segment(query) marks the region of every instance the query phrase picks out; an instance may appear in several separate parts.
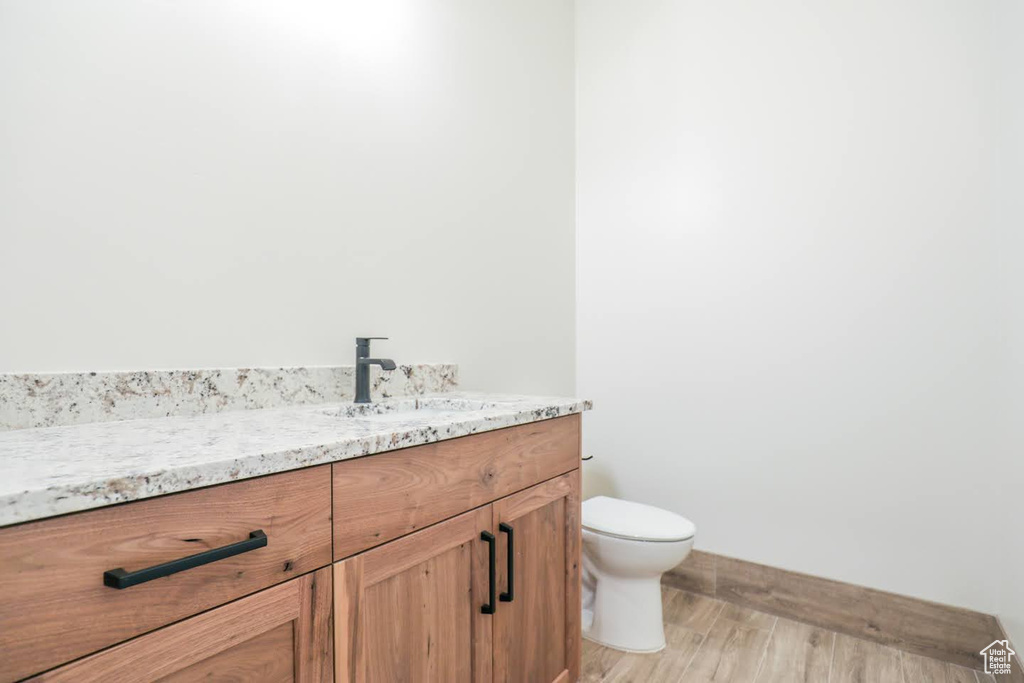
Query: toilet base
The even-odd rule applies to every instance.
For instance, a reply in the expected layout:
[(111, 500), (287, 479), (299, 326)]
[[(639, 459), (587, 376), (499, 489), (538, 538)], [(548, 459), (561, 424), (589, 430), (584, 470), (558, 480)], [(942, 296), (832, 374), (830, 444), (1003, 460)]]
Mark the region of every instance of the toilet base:
[(618, 650), (635, 653), (647, 653), (658, 652), (666, 647), (663, 620), (660, 574), (655, 576), (626, 578), (606, 575), (597, 578), (593, 594), (592, 621), (589, 628), (582, 633), (585, 638), (603, 646)]
[(664, 645), (660, 648), (653, 650), (634, 650), (626, 649), (612, 645), (612, 644), (602, 642), (592, 637), (586, 632), (583, 633), (583, 638), (600, 646), (632, 654), (654, 654), (663, 650), (668, 646)]

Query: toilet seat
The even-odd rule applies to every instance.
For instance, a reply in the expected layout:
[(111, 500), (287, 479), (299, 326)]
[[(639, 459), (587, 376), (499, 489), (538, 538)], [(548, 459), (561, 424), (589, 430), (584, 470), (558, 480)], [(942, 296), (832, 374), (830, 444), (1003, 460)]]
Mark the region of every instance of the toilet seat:
[(696, 530), (693, 523), (678, 514), (649, 505), (603, 496), (598, 496), (584, 501), (582, 505), (582, 525), (584, 529), (602, 535), (643, 542), (678, 542), (694, 538)]

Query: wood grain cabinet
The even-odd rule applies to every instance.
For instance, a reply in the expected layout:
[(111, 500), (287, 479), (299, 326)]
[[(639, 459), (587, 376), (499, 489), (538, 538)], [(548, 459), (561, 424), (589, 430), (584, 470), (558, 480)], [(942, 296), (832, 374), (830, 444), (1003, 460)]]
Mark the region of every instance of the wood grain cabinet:
[(95, 682), (140, 683), (190, 683), (198, 681), (258, 681), (262, 683), (329, 683), (333, 679), (331, 655), (331, 575), (328, 567), (108, 649), (31, 679), (33, 683), (80, 683)]
[[(331, 562), (330, 466), (325, 465), (0, 529), (0, 682), (8, 683), (64, 663), (325, 566)], [(266, 534), (266, 546), (121, 589), (105, 585), (105, 573), (117, 569), (134, 572), (246, 541), (255, 530)]]
[(335, 564), (334, 579), (336, 681), (350, 683), (376, 681), (413, 682), (470, 682), (563, 683), (578, 679), (580, 646), (579, 499), (579, 471), (574, 471)]
[(571, 415), (431, 444), (0, 529), (0, 683), (24, 680), (53, 682), (182, 683), (201, 681), (276, 683), (564, 683), (578, 681), (580, 654), (580, 417)]
[(521, 490), (579, 467), (580, 420), (577, 414), (414, 447), (333, 464), (334, 559), (339, 560)]
[(480, 607), (488, 602), (490, 586), (490, 545), (480, 537), (491, 529), (491, 507), (486, 506), (335, 564), (335, 621), (336, 681), (348, 683), (376, 681), (412, 682), (441, 681), (456, 683), (491, 680), (491, 616), (483, 613)]
[(579, 474), (577, 470), (493, 503), (493, 526), (504, 540), (499, 545), (498, 582), (504, 592), (495, 614), (493, 628), (494, 682), (527, 682), (576, 681), (579, 674), (580, 646), (580, 503)]

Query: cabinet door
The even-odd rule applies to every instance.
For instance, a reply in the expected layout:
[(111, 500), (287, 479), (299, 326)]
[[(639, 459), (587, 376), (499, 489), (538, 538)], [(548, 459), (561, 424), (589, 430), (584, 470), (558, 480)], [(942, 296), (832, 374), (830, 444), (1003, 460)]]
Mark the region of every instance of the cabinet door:
[(480, 537), (484, 531), (489, 537), (492, 518), (490, 506), (484, 506), (335, 564), (335, 668), (338, 682), (354, 683), (491, 682), (491, 615), (482, 613), (482, 606), (489, 602), (490, 586), (489, 574), (490, 544)]
[(498, 584), (501, 594), (494, 620), (494, 682), (539, 683), (577, 681), (579, 674), (580, 646), (580, 549), (581, 545), (579, 469), (495, 502), (493, 506), (493, 525), (498, 534)]
[(36, 677), (31, 681), (60, 682), (179, 683), (198, 681), (248, 681), (262, 683), (329, 683), (332, 679), (331, 598), (331, 569), (326, 567), (322, 569), (126, 642)]

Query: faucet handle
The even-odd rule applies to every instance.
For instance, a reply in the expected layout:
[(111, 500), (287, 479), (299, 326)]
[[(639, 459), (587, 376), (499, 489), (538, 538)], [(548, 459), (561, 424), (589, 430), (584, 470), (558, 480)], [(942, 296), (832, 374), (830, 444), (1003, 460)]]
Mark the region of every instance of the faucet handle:
[(356, 340), (357, 345), (368, 346), (371, 340), (387, 340), (387, 337), (357, 337)]

